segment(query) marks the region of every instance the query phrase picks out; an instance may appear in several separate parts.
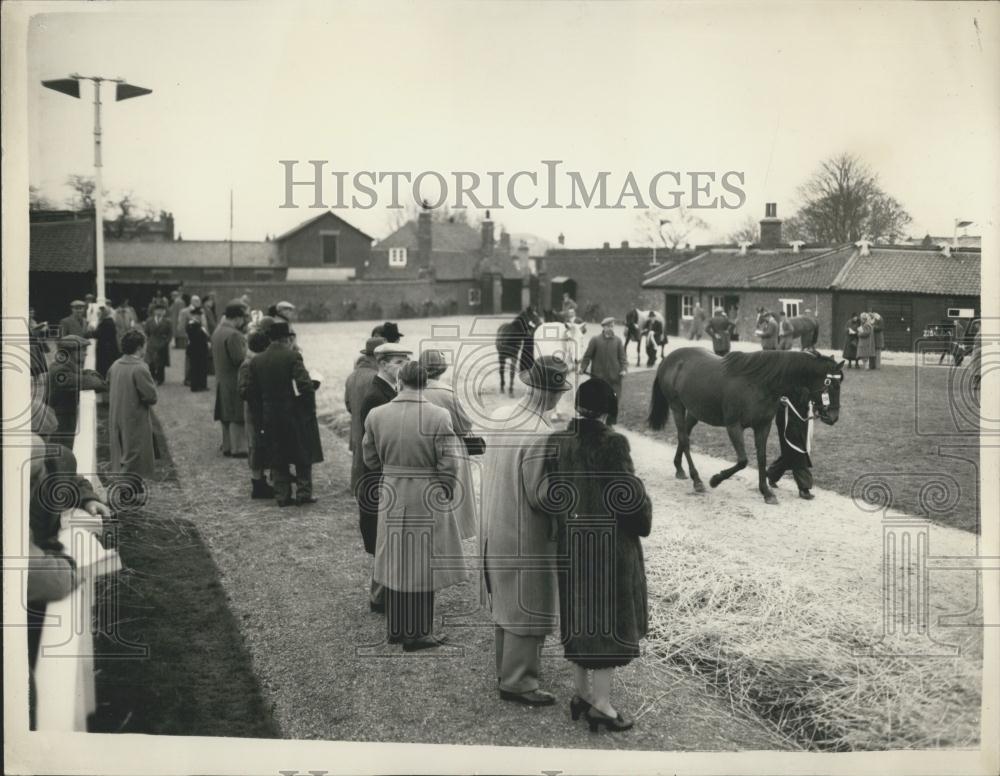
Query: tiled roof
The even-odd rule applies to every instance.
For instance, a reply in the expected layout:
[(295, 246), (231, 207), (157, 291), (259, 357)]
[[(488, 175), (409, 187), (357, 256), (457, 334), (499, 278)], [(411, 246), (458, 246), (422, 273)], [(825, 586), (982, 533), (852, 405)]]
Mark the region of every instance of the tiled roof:
[(459, 280), (474, 279), (478, 277), (478, 270), (479, 258), (478, 253), (470, 252), (456, 252), (433, 250), (432, 255), (432, 261), (435, 273), (435, 277), (439, 280)]
[[(230, 266), (230, 243), (226, 241), (184, 241), (167, 242), (105, 241), (105, 260), (108, 267), (154, 268), (169, 267), (225, 268)], [(271, 268), (281, 266), (277, 242), (267, 242), (233, 241), (233, 267)]]
[(314, 217), (303, 222), (275, 238), (275, 242), (281, 242), (304, 229), (323, 219), (327, 219), (349, 227), (370, 240), (375, 240), (373, 238), (331, 211), (327, 210)]
[[(432, 251), (439, 252), (457, 253), (467, 251), (478, 252), (481, 246), (481, 232), (466, 224), (460, 223), (432, 221), (431, 226)], [(375, 249), (384, 249), (396, 247), (417, 248), (417, 223), (411, 220), (375, 245)]]
[(881, 249), (873, 246), (868, 256), (860, 256), (856, 251), (850, 263), (836, 287), (840, 290), (851, 291), (882, 291), (950, 295), (981, 295), (981, 251), (954, 251), (949, 257), (935, 250)]
[(818, 255), (807, 257), (804, 261), (787, 266), (780, 269), (751, 277), (750, 285), (755, 288), (787, 288), (817, 290), (826, 289), (830, 287), (852, 255), (854, 249), (848, 245), (838, 250), (831, 252), (822, 252)]
[(69, 220), (32, 222), (30, 226), (29, 265), (30, 271), (80, 273), (93, 272), (95, 268), (95, 227), (93, 220)]
[[(756, 276), (767, 275), (773, 271), (807, 263), (810, 258), (816, 258), (829, 253), (833, 249), (804, 249), (797, 252), (790, 250), (749, 250), (746, 255), (740, 255), (739, 249), (710, 249), (690, 259), (656, 273), (649, 273), (643, 283), (644, 287), (656, 288), (675, 287), (706, 288), (746, 288), (759, 285), (750, 281)], [(804, 279), (817, 272), (802, 268), (802, 275)], [(777, 282), (768, 276), (768, 284)]]

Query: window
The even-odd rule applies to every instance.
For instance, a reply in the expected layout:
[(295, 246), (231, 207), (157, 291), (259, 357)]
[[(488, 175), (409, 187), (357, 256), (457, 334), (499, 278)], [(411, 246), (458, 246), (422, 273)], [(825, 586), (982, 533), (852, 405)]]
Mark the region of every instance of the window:
[(389, 253), (388, 262), (390, 267), (405, 267), (407, 263), (407, 248), (390, 248)]
[(471, 288), (468, 292), (468, 302), (469, 306), (479, 306), (481, 303), (481, 290), (477, 288)]
[(802, 302), (802, 299), (778, 299), (787, 318), (795, 317), (800, 314), (800, 306)]
[(682, 295), (681, 300), (681, 313), (683, 319), (693, 319), (694, 305), (694, 299), (693, 295)]
[(725, 296), (712, 296), (711, 301), (711, 314), (715, 315), (714, 314), (716, 310), (721, 309), (726, 310), (725, 300)]
[(338, 262), (338, 233), (321, 233), (322, 253), (322, 263), (328, 265), (336, 265)]

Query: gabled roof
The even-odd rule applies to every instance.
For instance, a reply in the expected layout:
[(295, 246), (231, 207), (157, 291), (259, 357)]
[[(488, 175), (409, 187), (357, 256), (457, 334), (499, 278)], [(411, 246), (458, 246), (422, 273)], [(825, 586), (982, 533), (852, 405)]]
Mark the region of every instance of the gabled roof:
[(375, 240), (372, 237), (348, 222), (336, 214), (331, 210), (326, 210), (318, 215), (301, 223), (273, 239), (276, 242), (281, 242), (323, 219), (330, 218), (349, 227), (368, 239), (370, 241)]
[[(226, 268), (230, 266), (230, 243), (226, 241), (185, 241), (166, 242), (105, 241), (105, 258), (107, 267), (152, 268), (182, 267), (199, 268)], [(232, 245), (233, 267), (270, 268), (282, 266), (276, 242), (233, 241)]]
[(937, 250), (927, 250), (871, 247), (868, 257), (855, 251), (833, 286), (842, 291), (878, 291), (928, 294), (977, 296), (981, 294), (981, 252), (973, 250), (952, 251), (950, 257)]
[[(727, 288), (772, 287), (826, 287), (836, 274), (825, 267), (818, 269), (821, 257), (838, 253), (838, 248), (804, 249), (797, 252), (791, 249), (760, 250), (752, 249), (742, 256), (736, 248), (713, 248), (700, 253), (689, 259), (648, 274), (641, 285), (651, 288), (679, 287), (692, 288)], [(796, 269), (798, 282), (808, 282), (807, 286), (789, 285), (787, 280), (777, 277), (777, 271)], [(827, 277), (826, 285), (818, 285)]]
[(95, 226), (93, 220), (68, 220), (64, 221), (39, 221), (30, 223), (29, 268), (31, 272), (52, 272), (85, 273), (95, 271)]
[[(478, 253), (482, 240), (480, 232), (467, 224), (455, 222), (447, 222), (431, 221), (431, 233), (432, 253), (445, 252), (452, 253), (469, 252)], [(375, 250), (403, 247), (416, 250), (418, 246), (416, 221), (410, 220), (374, 246)]]

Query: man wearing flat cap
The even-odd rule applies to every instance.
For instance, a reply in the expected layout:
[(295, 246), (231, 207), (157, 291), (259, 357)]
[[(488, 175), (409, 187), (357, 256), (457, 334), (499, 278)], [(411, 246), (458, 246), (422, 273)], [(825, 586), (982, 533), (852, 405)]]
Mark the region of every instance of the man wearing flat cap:
[(223, 318), (211, 336), (211, 348), (215, 369), (217, 392), (213, 419), (220, 422), (222, 427), (222, 450), (225, 457), (247, 458), (248, 450), (245, 429), (245, 417), (243, 403), (238, 390), (238, 377), (240, 366), (246, 358), (246, 344), (243, 332), (245, 325), (245, 308), (240, 304), (229, 304), (225, 309)]
[[(363, 432), (365, 420), (373, 408), (389, 403), (396, 396), (399, 370), (409, 361), (412, 351), (394, 343), (385, 342), (374, 347), (372, 351), (377, 367), (377, 372), (362, 395), (357, 408), (357, 413)], [(374, 557), (376, 546), (379, 505), (378, 491), (381, 480), (381, 470), (368, 468), (365, 464), (363, 447), (360, 438), (353, 448), (352, 474), (353, 488), (359, 507), (359, 527), (366, 553)], [(376, 582), (372, 574), (369, 597), (370, 611), (382, 613), (385, 609), (385, 588)], [(355, 412), (352, 408), (352, 427)]]
[(173, 326), (167, 316), (167, 307), (161, 303), (155, 301), (151, 309), (151, 316), (143, 323), (143, 330), (146, 336), (145, 360), (157, 385), (162, 385), (165, 379), (165, 368), (170, 365), (170, 344), (173, 337)]
[[(623, 342), (614, 332), (614, 317), (609, 317), (601, 320), (602, 332), (591, 338), (580, 364), (580, 372), (602, 379), (610, 385), (620, 401), (623, 376), (627, 373), (627, 361)], [(617, 420), (617, 410), (607, 418), (607, 425), (613, 425)]]
[(59, 426), (50, 439), (72, 450), (77, 427), (80, 392), (86, 390), (101, 392), (107, 391), (107, 384), (95, 370), (84, 369), (83, 365), (87, 349), (90, 344), (86, 338), (75, 335), (61, 337), (57, 342), (54, 361), (48, 373), (48, 403), (55, 415)]
[(532, 367), (518, 375), (529, 390), (518, 404), (494, 410), (488, 426), (494, 433), (489, 435), (483, 464), (481, 549), (484, 560), (484, 580), (495, 625), (496, 673), (501, 699), (533, 706), (544, 706), (554, 704), (554, 696), (540, 688), (540, 651), (546, 636), (555, 630), (558, 612), (558, 587), (555, 538), (540, 490), (546, 471), (546, 452), (552, 428), (546, 417), (570, 386), (568, 365), (561, 358), (546, 355), (536, 359)]
[[(278, 320), (269, 329), (271, 343), (268, 348), (250, 361), (246, 375), (246, 399), (261, 424), (259, 441), (262, 449), (262, 463), (271, 469), (274, 481), (274, 491), (278, 506), (283, 507), (316, 503), (312, 493), (312, 465), (323, 460), (315, 409), (315, 392), (317, 384), (306, 369), (301, 354), (292, 349), (290, 330), (286, 321)], [(296, 493), (292, 494), (290, 466), (295, 466)]]
[(61, 320), (59, 325), (60, 335), (64, 337), (71, 335), (82, 337), (87, 337), (89, 333), (87, 321), (87, 303), (82, 300), (77, 299), (70, 302), (71, 314)]

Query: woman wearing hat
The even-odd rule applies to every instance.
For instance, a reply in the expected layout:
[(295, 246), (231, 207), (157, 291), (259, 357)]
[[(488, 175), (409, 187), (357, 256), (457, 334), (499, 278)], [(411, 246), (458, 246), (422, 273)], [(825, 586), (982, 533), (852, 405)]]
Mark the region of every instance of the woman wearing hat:
[(857, 360), (870, 369), (874, 366), (873, 361), (876, 354), (874, 332), (871, 314), (867, 312), (863, 312), (860, 316), (860, 322), (857, 332), (858, 339), (857, 350)]
[(640, 538), (650, 535), (652, 507), (641, 480), (636, 477), (627, 439), (607, 426), (606, 419), (615, 412), (617, 399), (610, 385), (595, 377), (579, 386), (576, 399), (577, 415), (565, 431), (551, 435), (555, 451), (543, 489), (550, 512), (556, 516), (559, 568), (560, 630), (566, 656), (575, 666), (576, 695), (569, 704), (574, 721), (584, 714), (592, 732), (603, 726), (612, 732), (631, 728), (634, 722), (610, 703), (613, 670), (639, 656), (639, 642), (647, 633), (648, 611), (646, 579)]
[(366, 418), (363, 446), (366, 467), (381, 470), (381, 481), (375, 560), (375, 581), (385, 586), (388, 641), (401, 644), (406, 652), (438, 647), (444, 640), (432, 638), (434, 591), (462, 582), (469, 576), (464, 566), (459, 524), (463, 510), (470, 509), (473, 496), (471, 482), (462, 475), (458, 463), (459, 447), (448, 412), (427, 402), (419, 392), (427, 383), (427, 371), (416, 362), (408, 362), (399, 370), (400, 392), (389, 403), (372, 409)]

